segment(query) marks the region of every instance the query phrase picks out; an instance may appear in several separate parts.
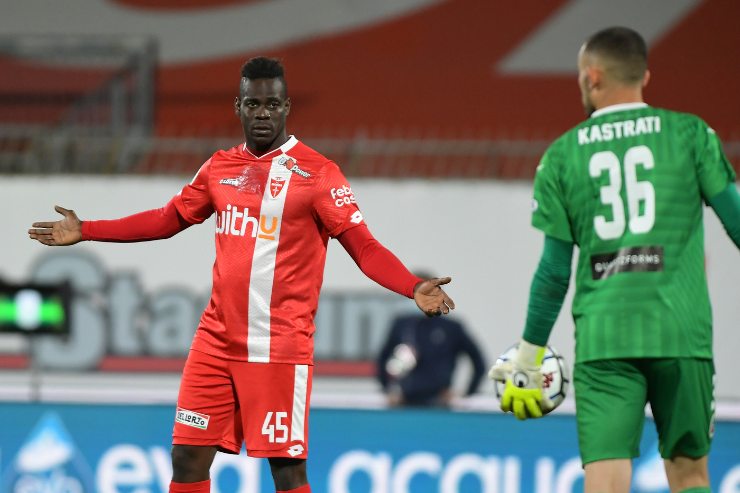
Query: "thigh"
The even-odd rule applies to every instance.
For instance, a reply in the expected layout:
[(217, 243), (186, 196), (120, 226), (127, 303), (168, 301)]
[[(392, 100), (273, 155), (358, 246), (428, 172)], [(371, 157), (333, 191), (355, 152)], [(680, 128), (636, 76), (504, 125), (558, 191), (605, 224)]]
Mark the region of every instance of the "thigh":
[(678, 456), (698, 458), (708, 455), (713, 433), (714, 411), (714, 365), (712, 360), (692, 358), (663, 358), (649, 360), (647, 371), (649, 393), (648, 396), (658, 433), (660, 453), (663, 458), (668, 459)]
[(238, 404), (236, 400), (232, 378), (229, 372), (228, 361), (197, 351), (190, 350), (183, 373), (178, 398), (173, 437), (173, 445), (216, 446), (223, 451), (238, 454), (241, 448), (242, 441), (241, 418)]
[(631, 360), (602, 360), (575, 364), (574, 381), (576, 404), (576, 413), (580, 453), (584, 465), (595, 461), (611, 459), (630, 459), (639, 455), (639, 444), (644, 424), (644, 418), (647, 390), (647, 384), (639, 367)]
[(242, 411), (242, 425), (248, 455), (256, 457), (305, 459), (307, 455), (308, 441), (308, 412), (312, 379), (313, 366), (273, 363), (231, 362), (238, 400)]

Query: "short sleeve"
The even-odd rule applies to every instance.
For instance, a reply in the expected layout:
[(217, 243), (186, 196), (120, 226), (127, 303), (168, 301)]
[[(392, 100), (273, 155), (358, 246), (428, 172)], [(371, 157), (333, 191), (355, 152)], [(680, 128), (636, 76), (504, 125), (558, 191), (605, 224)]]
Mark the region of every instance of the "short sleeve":
[(324, 172), (318, 181), (313, 202), (314, 211), (320, 222), (331, 237), (335, 237), (352, 228), (364, 223), (364, 218), (358, 207), (354, 193), (348, 181), (339, 168), (334, 162), (329, 161), (324, 168)]
[(574, 242), (571, 226), (565, 206), (565, 200), (560, 182), (560, 169), (562, 165), (552, 147), (546, 151), (537, 169), (534, 185), (534, 195), (532, 203), (532, 225), (549, 236), (568, 242)]
[(179, 214), (187, 221), (193, 224), (202, 223), (213, 214), (213, 209), (209, 186), (209, 177), (211, 158), (201, 166), (201, 167), (190, 183), (185, 186), (173, 199)]
[(723, 151), (721, 142), (715, 131), (704, 122), (700, 120), (700, 126), (696, 140), (698, 148), (696, 152), (697, 158), (696, 166), (697, 176), (702, 195), (705, 200), (709, 200), (724, 190), (731, 183), (735, 182), (735, 172)]

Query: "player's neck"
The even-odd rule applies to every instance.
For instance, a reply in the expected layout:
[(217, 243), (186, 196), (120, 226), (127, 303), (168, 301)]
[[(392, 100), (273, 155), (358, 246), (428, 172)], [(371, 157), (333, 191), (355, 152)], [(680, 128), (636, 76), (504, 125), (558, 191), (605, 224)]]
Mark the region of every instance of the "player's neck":
[(596, 110), (619, 104), (638, 103), (644, 103), (641, 88), (624, 87), (622, 88), (615, 88), (608, 92), (602, 95), (602, 97), (594, 106)]
[(261, 146), (248, 139), (246, 141), (246, 147), (248, 151), (256, 157), (260, 157), (275, 150), (279, 148), (288, 141), (289, 137), (286, 132), (283, 132), (274, 139), (270, 144)]

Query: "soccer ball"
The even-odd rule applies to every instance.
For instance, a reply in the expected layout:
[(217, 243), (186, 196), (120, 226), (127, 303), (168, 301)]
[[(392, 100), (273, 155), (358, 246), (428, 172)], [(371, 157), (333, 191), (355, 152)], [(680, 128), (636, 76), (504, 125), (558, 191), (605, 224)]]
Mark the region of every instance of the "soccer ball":
[[(545, 352), (541, 369), (543, 376), (543, 388), (547, 396), (553, 404), (553, 408), (548, 411), (544, 411), (545, 414), (557, 408), (564, 400), (569, 386), (570, 380), (568, 367), (563, 356), (553, 346), (547, 346)], [(498, 364), (509, 360), (515, 356), (518, 346), (518, 342), (510, 347), (500, 356), (496, 362)], [(495, 393), (500, 401), (504, 391), (504, 383), (499, 381), (495, 381)]]

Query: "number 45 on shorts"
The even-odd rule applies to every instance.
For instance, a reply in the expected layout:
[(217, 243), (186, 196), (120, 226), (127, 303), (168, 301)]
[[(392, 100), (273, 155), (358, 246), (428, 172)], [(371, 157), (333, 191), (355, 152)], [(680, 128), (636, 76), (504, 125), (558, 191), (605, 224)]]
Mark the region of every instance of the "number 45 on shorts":
[(282, 421), (287, 420), (287, 412), (270, 412), (272, 411), (266, 413), (265, 419), (262, 428), (262, 434), (268, 436), (269, 443), (286, 443), (288, 440), (288, 426)]

